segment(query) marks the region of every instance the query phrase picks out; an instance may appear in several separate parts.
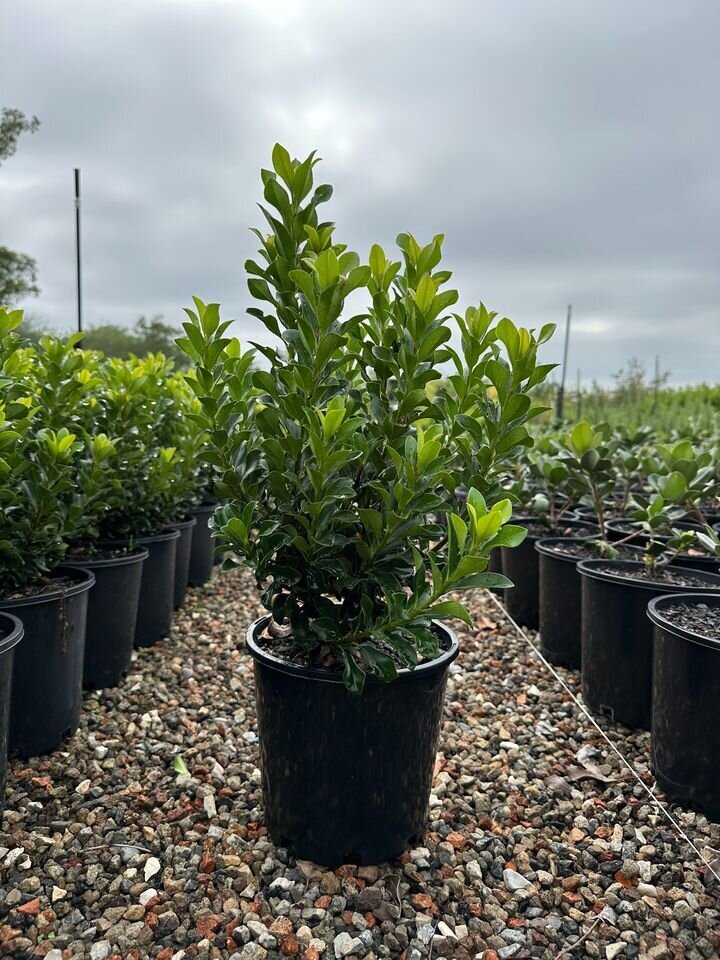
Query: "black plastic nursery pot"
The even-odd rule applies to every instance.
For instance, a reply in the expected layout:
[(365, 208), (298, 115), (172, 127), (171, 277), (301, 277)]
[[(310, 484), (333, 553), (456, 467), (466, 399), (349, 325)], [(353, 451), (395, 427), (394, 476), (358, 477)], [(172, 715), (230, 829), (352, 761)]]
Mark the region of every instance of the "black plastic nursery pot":
[[(577, 538), (551, 537), (538, 541), (535, 546), (539, 556), (539, 623), (540, 645), (544, 656), (553, 664), (579, 670), (581, 666), (581, 614), (582, 596), (580, 575), (577, 569), (578, 557), (569, 552), (563, 552), (563, 547), (577, 542)], [(640, 551), (628, 545), (619, 549), (627, 554), (633, 554)]]
[(459, 652), (457, 638), (442, 624), (434, 625), (441, 639), (442, 653), (436, 660), (418, 665), (413, 671), (402, 669), (394, 682), (382, 683), (368, 676), (362, 696), (348, 693), (339, 674), (327, 670), (304, 668), (281, 660), (261, 649), (255, 638), (267, 622), (265, 617), (250, 626), (245, 641), (254, 661), (257, 717), (260, 746), (265, 822), (275, 843), (291, 846), (297, 857), (333, 867), (343, 863), (373, 864), (396, 857), (425, 830), (448, 668)]
[(577, 566), (582, 582), (581, 652), (582, 660), (582, 687), (584, 700), (592, 711), (629, 727), (651, 729), (653, 640), (652, 627), (646, 616), (647, 604), (651, 599), (671, 593), (691, 594), (703, 590), (720, 590), (720, 576), (672, 566), (665, 569), (680, 575), (690, 576), (703, 584), (683, 587), (672, 583), (634, 579), (628, 575), (645, 567), (642, 561), (611, 560), (600, 559), (579, 562)]
[(147, 548), (148, 556), (143, 563), (134, 642), (135, 648), (152, 646), (169, 633), (171, 625), (174, 606), (176, 546), (180, 536), (180, 531), (173, 528), (164, 530), (156, 535), (138, 538), (134, 541), (128, 540), (111, 541), (100, 546), (130, 547), (139, 546)]
[(95, 585), (88, 598), (87, 627), (85, 648), (83, 685), (87, 690), (115, 687), (127, 673), (131, 663), (137, 621), (144, 561), (149, 557), (148, 549), (138, 547), (117, 557), (77, 561), (95, 575)]
[(194, 529), (198, 522), (197, 516), (189, 516), (181, 521), (172, 523), (168, 528), (179, 530), (180, 536), (176, 545), (176, 552), (173, 605), (176, 610), (182, 606), (189, 583), (189, 575), (193, 536)]
[(210, 526), (210, 520), (217, 506), (216, 502), (204, 504), (189, 511), (191, 516), (196, 519), (196, 524), (192, 530), (192, 534), (188, 574), (188, 586), (201, 586), (209, 580), (212, 574), (214, 557), (214, 540)]
[(720, 697), (720, 640), (686, 629), (667, 618), (668, 608), (683, 604), (695, 607), (701, 605), (714, 610), (720, 609), (720, 596), (697, 593), (668, 595), (652, 600), (646, 612), (654, 627), (653, 700), (652, 717), (654, 774), (660, 787), (672, 800), (702, 810), (711, 820), (720, 820)]
[(95, 582), (94, 573), (79, 567), (62, 564), (53, 574), (68, 581), (53, 590), (24, 598), (0, 601), (0, 611), (18, 617), (23, 623), (25, 635), (23, 642), (15, 647), (13, 671), (8, 753), (25, 758), (49, 752), (58, 746), (65, 737), (74, 733), (79, 724), (82, 694), (84, 653), (89, 592)]
[(539, 617), (540, 645), (544, 656), (553, 664), (579, 670), (581, 662), (580, 628), (581, 624), (581, 582), (576, 568), (578, 560), (576, 556), (559, 552), (557, 548), (577, 542), (575, 538), (552, 537), (536, 541), (534, 546), (539, 556), (538, 564), (539, 592)]
[[(502, 548), (496, 548), (490, 552), (488, 563), (487, 571), (500, 574), (503, 574)], [(490, 588), (492, 592), (500, 596), (502, 596), (505, 592), (503, 588), (498, 587), (496, 588)]]
[(22, 622), (16, 617), (7, 613), (0, 613), (0, 822), (4, 811), (5, 785), (8, 748), (13, 662), (15, 646), (22, 640), (24, 630)]
[[(532, 629), (539, 629), (539, 558), (534, 545), (540, 540), (553, 535), (553, 531), (548, 528), (543, 532), (529, 533), (523, 543), (514, 548), (502, 547), (502, 572), (515, 586), (504, 591), (504, 603), (508, 613), (517, 624)], [(595, 527), (589, 521), (563, 518), (559, 526), (564, 531), (578, 530), (578, 536), (592, 536), (591, 530)], [(513, 518), (512, 522), (524, 526), (541, 524), (536, 517), (525, 517)]]

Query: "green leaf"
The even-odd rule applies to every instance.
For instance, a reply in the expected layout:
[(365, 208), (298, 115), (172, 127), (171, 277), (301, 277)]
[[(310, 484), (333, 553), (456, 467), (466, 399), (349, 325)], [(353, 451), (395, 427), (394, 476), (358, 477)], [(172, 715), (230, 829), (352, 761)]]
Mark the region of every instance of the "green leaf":
[(418, 307), (424, 314), (431, 306), (436, 293), (436, 286), (429, 274), (424, 274), (419, 283), (415, 295), (415, 301)]
[(593, 432), (590, 424), (586, 421), (582, 421), (573, 428), (570, 437), (571, 443), (576, 453), (581, 456), (592, 446), (593, 438)]
[(457, 584), (457, 589), (475, 588), (498, 589), (504, 589), (513, 587), (513, 583), (506, 577), (501, 574), (493, 572), (483, 572), (465, 578)]
[[(469, 626), (472, 626), (472, 619), (463, 604), (457, 601), (449, 600), (445, 600), (431, 606), (428, 612), (430, 616), (440, 619), (449, 618), (454, 618), (459, 619)], [(484, 576), (483, 573), (477, 576)]]
[(365, 674), (356, 661), (351, 651), (346, 647), (342, 647), (341, 652), (344, 663), (343, 681), (349, 692), (355, 695), (359, 695), (363, 692), (365, 681)]
[(186, 776), (190, 776), (190, 772), (181, 754), (176, 754), (173, 758), (173, 768), (175, 772), (181, 775)]
[(388, 682), (397, 678), (397, 669), (395, 664), (391, 657), (368, 644), (363, 644), (360, 648), (361, 655), (372, 671), (376, 675), (384, 682)]
[(676, 502), (682, 499), (687, 492), (688, 486), (685, 477), (680, 472), (674, 471), (664, 478), (663, 478), (660, 489), (663, 497), (666, 501), (671, 501)]
[(294, 171), (292, 162), (288, 151), (280, 144), (276, 143), (272, 152), (272, 163), (275, 171), (291, 190), (294, 182)]
[(313, 264), (316, 271), (321, 289), (325, 290), (338, 281), (340, 273), (338, 260), (336, 254), (331, 248), (320, 253)]

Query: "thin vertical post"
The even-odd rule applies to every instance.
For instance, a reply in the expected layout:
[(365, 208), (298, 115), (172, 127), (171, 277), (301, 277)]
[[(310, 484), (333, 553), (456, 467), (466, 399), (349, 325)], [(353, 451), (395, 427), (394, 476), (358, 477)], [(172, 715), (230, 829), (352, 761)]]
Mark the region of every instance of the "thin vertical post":
[(76, 272), (77, 294), (77, 328), (79, 333), (83, 332), (82, 311), (81, 244), (81, 204), (80, 181), (80, 169), (75, 167), (74, 172), (75, 196), (75, 223), (76, 245)]
[(564, 398), (567, 366), (572, 309), (572, 305), (569, 303), (567, 313), (565, 337), (561, 382), (558, 394), (557, 405), (557, 418), (562, 421), (563, 415)]

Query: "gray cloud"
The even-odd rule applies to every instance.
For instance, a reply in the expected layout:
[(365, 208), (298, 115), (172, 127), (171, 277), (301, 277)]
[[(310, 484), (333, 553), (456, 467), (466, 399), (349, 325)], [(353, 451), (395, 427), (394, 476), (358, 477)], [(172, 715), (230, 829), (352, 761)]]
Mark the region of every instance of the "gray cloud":
[[(640, 0), (597, 3), (451, 0), (447, 3), (367, 0), (362, 5), (328, 0), (133, 0), (122, 5), (65, 0), (5, 0), (0, 11), (0, 55), (3, 102), (40, 115), (43, 125), (0, 170), (0, 242), (37, 256), (43, 295), (27, 307), (57, 328), (71, 327), (74, 316), (72, 167), (82, 166), (84, 185), (85, 310), (88, 322), (131, 322), (141, 313), (161, 313), (175, 321), (193, 293), (221, 301), (244, 337), (260, 335), (253, 319), (242, 317), (248, 302), (241, 264), (256, 246), (246, 227), (258, 223), (259, 172), (278, 138), (298, 156), (316, 147), (324, 160), (320, 175), (337, 189), (328, 210), (341, 238), (364, 254), (376, 239), (390, 249), (399, 230), (412, 230), (421, 240), (443, 231), (448, 265), (465, 303), (481, 300), (527, 326), (563, 319), (567, 302), (575, 304), (575, 330), (569, 365), (589, 377), (605, 378), (635, 353), (650, 366), (657, 352), (678, 381), (717, 379), (720, 191), (716, 171), (720, 132), (714, 97), (720, 83), (720, 8), (714, 0)], [(560, 342), (548, 348), (549, 359), (559, 359)]]

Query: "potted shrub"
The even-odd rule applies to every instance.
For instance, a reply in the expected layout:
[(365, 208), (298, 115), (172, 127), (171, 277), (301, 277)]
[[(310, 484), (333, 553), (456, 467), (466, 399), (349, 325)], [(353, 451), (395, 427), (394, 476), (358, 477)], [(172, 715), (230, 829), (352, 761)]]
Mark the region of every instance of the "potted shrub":
[(580, 632), (581, 618), (581, 583), (575, 566), (579, 559), (608, 555), (617, 556), (617, 550), (610, 551), (606, 539), (606, 505), (615, 485), (615, 478), (608, 441), (609, 432), (605, 424), (593, 427), (586, 421), (582, 421), (567, 435), (558, 439), (556, 457), (550, 461), (551, 468), (558, 473), (562, 471), (567, 488), (575, 502), (589, 506), (585, 521), (590, 522), (590, 510), (596, 523), (596, 534), (588, 539), (565, 537), (536, 538), (534, 546), (538, 560), (539, 600), (539, 624), (541, 649), (550, 662), (579, 670), (581, 662)]
[(0, 376), (3, 388), (0, 429), (0, 567), (1, 575), (0, 612), (17, 616), (23, 623), (27, 639), (15, 648), (9, 742), (9, 753), (25, 756), (47, 752), (58, 745), (65, 734), (74, 732), (79, 722), (88, 593), (95, 580), (91, 572), (60, 564), (66, 551), (66, 538), (74, 534), (83, 502), (71, 497), (76, 481), (76, 456), (83, 446), (76, 436), (64, 427), (56, 431), (43, 424), (43, 409), (28, 390), (28, 372), (33, 362), (15, 332), (23, 313), (0, 308)]
[(177, 483), (181, 470), (177, 448), (161, 443), (167, 419), (173, 415), (174, 399), (167, 385), (172, 366), (162, 355), (150, 355), (141, 359), (133, 358), (128, 361), (108, 359), (101, 365), (101, 401), (96, 419), (98, 430), (111, 430), (116, 423), (122, 428), (114, 439), (117, 455), (115, 463), (117, 486), (100, 526), (100, 541), (103, 549), (122, 550), (139, 546), (149, 551), (142, 570), (136, 627), (134, 637), (135, 646), (144, 647), (155, 643), (169, 632), (174, 608), (176, 551), (181, 532), (170, 525), (186, 512), (184, 483)]
[(530, 480), (529, 489), (535, 491), (527, 509), (514, 519), (528, 530), (527, 538), (518, 549), (510, 551), (506, 548), (502, 554), (502, 568), (504, 573), (514, 584), (513, 588), (505, 591), (505, 606), (511, 617), (520, 625), (537, 630), (540, 624), (540, 608), (542, 601), (539, 578), (539, 557), (535, 547), (539, 541), (549, 536), (578, 538), (582, 539), (597, 535), (597, 527), (590, 517), (579, 518), (571, 511), (576, 499), (576, 491), (571, 484), (571, 474), (561, 454), (560, 437), (547, 436), (537, 441), (537, 447), (527, 451), (526, 455)]
[(172, 526), (182, 531), (177, 543), (176, 556), (174, 604), (176, 609), (181, 606), (188, 586), (206, 582), (212, 572), (213, 544), (209, 527), (209, 520), (215, 505), (207, 491), (211, 484), (211, 474), (203, 458), (207, 440), (202, 424), (200, 404), (188, 385), (186, 377), (178, 372), (168, 378), (167, 387), (174, 401), (170, 416), (166, 418), (161, 439), (164, 445), (172, 447), (177, 451), (174, 460), (176, 471), (173, 489), (178, 519), (172, 521)]
[(720, 755), (720, 717), (718, 694), (720, 679), (720, 596), (700, 593), (679, 593), (653, 598), (648, 605), (648, 616), (654, 628), (653, 689), (652, 701), (653, 769), (658, 785), (674, 802), (700, 809), (712, 820), (720, 819), (720, 775), (716, 758)]
[(102, 383), (102, 362), (99, 354), (78, 349), (79, 335), (63, 340), (44, 336), (32, 350), (32, 362), (26, 371), (27, 388), (43, 411), (43, 421), (52, 428), (71, 427), (78, 441), (74, 462), (74, 483), (65, 495), (73, 529), (66, 536), (66, 560), (91, 571), (95, 577), (95, 584), (88, 599), (83, 685), (88, 688), (112, 687), (118, 683), (130, 667), (136, 623), (143, 563), (149, 552), (141, 546), (132, 545), (125, 547), (98, 544), (99, 530), (105, 516), (121, 489), (119, 478), (123, 443), (97, 431), (100, 424), (115, 434), (126, 431), (126, 437), (133, 437), (131, 426), (108, 422), (103, 410)]
[[(694, 531), (674, 531), (668, 536), (658, 537), (657, 531), (669, 529), (676, 504), (666, 501), (660, 492), (644, 504), (637, 504), (633, 514), (645, 538), (643, 560), (596, 559), (579, 561), (577, 568), (582, 578), (582, 678), (584, 699), (590, 708), (630, 727), (650, 728), (652, 689), (652, 630), (645, 614), (648, 601), (662, 594), (720, 590), (720, 575), (676, 566), (671, 562), (676, 555), (686, 550), (695, 537)], [(679, 498), (683, 495), (682, 485), (671, 474), (659, 484), (667, 496)]]
[[(318, 208), (332, 193), (328, 186), (313, 187), (314, 155), (299, 163), (276, 145), (272, 170), (262, 172), (270, 234), (260, 235), (262, 263), (248, 262), (250, 292), (262, 305), (251, 310), (281, 342), (281, 347), (255, 345), (271, 368), (251, 371), (252, 351), (243, 352), (220, 319), (218, 306), (196, 300), (181, 345), (197, 365), (191, 384), (203, 405), (218, 496), (228, 501), (215, 512), (215, 531), (233, 553), (225, 564), (243, 563), (253, 570), (268, 614), (249, 627), (245, 643), (254, 661), (266, 824), (275, 841), (290, 844), (298, 856), (329, 864), (378, 861), (397, 854), (424, 829), (448, 666), (458, 653), (457, 640), (442, 620), (471, 620), (455, 592), (506, 582), (486, 569), (491, 549), (523, 540), (524, 530), (510, 524), (511, 503), (495, 497), (497, 460), (530, 442), (525, 424), (534, 411), (527, 391), (547, 373), (536, 361), (537, 343), (550, 336), (551, 327), (536, 336), (479, 308), (449, 318), (446, 313), (458, 294), (444, 287), (451, 274), (440, 268), (442, 236), (422, 247), (408, 233), (398, 236), (403, 262), (394, 262), (373, 245), (368, 266), (333, 238), (333, 225), (319, 220)], [(370, 307), (353, 316), (344, 316), (345, 297), (357, 289), (369, 292)], [(454, 371), (431, 400), (427, 387), (446, 362)], [(453, 491), (464, 483), (469, 490), (462, 508)], [(450, 343), (455, 324), (460, 344)], [(431, 518), (443, 514), (446, 527)]]

